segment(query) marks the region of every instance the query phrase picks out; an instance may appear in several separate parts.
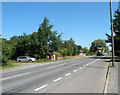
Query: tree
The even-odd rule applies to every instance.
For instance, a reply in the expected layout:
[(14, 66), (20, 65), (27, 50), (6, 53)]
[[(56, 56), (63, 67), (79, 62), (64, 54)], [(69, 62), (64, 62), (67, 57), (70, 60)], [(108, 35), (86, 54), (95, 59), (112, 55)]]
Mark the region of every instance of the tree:
[(63, 54), (63, 56), (73, 56), (77, 55), (77, 54), (79, 51), (78, 47), (75, 43), (75, 42), (71, 37), (70, 40), (66, 41), (63, 41), (65, 42), (60, 45), (62, 46), (59, 50), (59, 52)]
[[(10, 45), (8, 40), (4, 39), (0, 39), (2, 40), (2, 63), (5, 63), (9, 60), (7, 59), (10, 59), (12, 50), (11, 47), (11, 45)], [(1, 64), (3, 65), (5, 64)]]
[(87, 47), (83, 47), (82, 51), (84, 52), (82, 53), (86, 53), (84, 54), (89, 55), (89, 51)]
[(106, 44), (104, 40), (99, 39), (94, 41), (93, 41), (90, 48), (90, 51), (94, 53), (96, 52), (98, 47), (102, 47), (105, 48), (106, 46)]
[[(115, 12), (113, 22), (114, 34), (115, 32), (114, 41), (115, 55), (120, 57), (120, 11), (118, 8)], [(112, 40), (110, 35), (108, 34), (106, 34), (107, 38), (106, 42), (108, 43), (112, 43)], [(111, 46), (111, 45), (110, 44), (110, 46)]]
[[(61, 41), (61, 33), (59, 36), (57, 31), (52, 31), (53, 25), (51, 25), (50, 26), (49, 21), (46, 16), (41, 24), (40, 24), (37, 32), (33, 32), (32, 34), (26, 35), (24, 32), (23, 35), (19, 36), (16, 38), (16, 36), (12, 37), (10, 41), (10, 42), (15, 42), (13, 45), (15, 48), (14, 54), (12, 56), (13, 60), (14, 59), (19, 56), (23, 56), (25, 55), (34, 57), (38, 59), (43, 59), (44, 57), (44, 59), (54, 51), (57, 51), (58, 50), (58, 46)], [(16, 40), (16, 42), (14, 41), (15, 38)]]
[(106, 46), (104, 52), (106, 52), (106, 54), (109, 50), (108, 46)]

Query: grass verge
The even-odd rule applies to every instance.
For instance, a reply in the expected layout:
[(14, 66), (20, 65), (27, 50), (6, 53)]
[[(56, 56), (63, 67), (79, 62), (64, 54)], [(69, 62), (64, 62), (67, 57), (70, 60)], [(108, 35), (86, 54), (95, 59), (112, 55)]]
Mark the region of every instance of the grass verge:
[[(7, 65), (1, 66), (0, 70), (1, 69), (4, 69), (2, 70), (12, 68), (18, 66), (18, 64), (14, 64), (17, 62), (14, 60), (8, 60)], [(4, 64), (4, 63), (3, 62), (3, 64)]]
[(87, 57), (85, 56), (76, 56), (72, 57), (64, 57), (60, 59), (54, 60), (42, 59), (41, 61), (40, 59), (35, 61), (36, 62), (28, 62), (20, 63), (16, 63), (16, 61), (14, 60), (10, 60), (6, 63), (8, 64), (1, 67), (3, 68), (0, 68), (0, 69), (4, 69), (2, 70), (7, 69), (14, 68), (15, 67), (20, 65), (18, 64), (23, 64), (34, 63), (32, 64), (36, 63), (49, 62), (55, 62), (61, 60), (74, 59), (80, 58), (83, 57)]

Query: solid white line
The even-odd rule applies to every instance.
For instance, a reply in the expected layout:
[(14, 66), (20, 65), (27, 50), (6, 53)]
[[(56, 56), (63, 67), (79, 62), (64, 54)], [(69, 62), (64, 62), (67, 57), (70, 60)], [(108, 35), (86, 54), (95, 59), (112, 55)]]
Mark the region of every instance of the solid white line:
[(72, 71), (75, 72), (77, 72), (77, 70)]
[(25, 73), (13, 76), (4, 78), (1, 80), (4, 80), (17, 77), (20, 76), (26, 75), (30, 73), (31, 72), (26, 72), (28, 73)]
[(68, 76), (72, 73), (68, 73), (66, 74), (64, 75), (67, 76)]
[(59, 78), (58, 78), (52, 81), (56, 82), (62, 79), (60, 76)]
[(34, 91), (37, 91), (46, 87), (47, 86), (49, 85), (44, 85), (40, 87), (35, 89)]

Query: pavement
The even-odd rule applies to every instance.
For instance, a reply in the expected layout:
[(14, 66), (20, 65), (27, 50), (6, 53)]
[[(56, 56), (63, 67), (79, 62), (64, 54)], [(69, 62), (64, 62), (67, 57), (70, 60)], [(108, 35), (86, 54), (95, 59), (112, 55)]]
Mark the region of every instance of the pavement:
[(106, 86), (105, 91), (106, 89), (105, 93), (111, 93), (113, 95), (120, 95), (120, 83), (119, 85), (120, 77), (120, 62), (116, 62), (114, 63), (114, 67), (110, 67), (112, 66), (112, 62), (110, 62), (110, 65), (108, 75), (106, 82)]
[(108, 66), (108, 59), (107, 59), (103, 57), (84, 57), (86, 58), (73, 59), (67, 60), (63, 60), (55, 62), (39, 63), (27, 65), (23, 65), (10, 70), (4, 71), (2, 73), (2, 93), (103, 93), (104, 88), (106, 79), (105, 78)]

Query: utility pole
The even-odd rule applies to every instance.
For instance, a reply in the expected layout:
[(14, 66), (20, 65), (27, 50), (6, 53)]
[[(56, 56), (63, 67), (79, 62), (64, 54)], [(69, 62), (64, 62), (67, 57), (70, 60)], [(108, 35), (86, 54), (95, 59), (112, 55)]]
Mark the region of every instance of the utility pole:
[(114, 29), (113, 30), (113, 25), (112, 12), (112, 1), (110, 0), (110, 12), (111, 24), (111, 30), (112, 42), (112, 66), (114, 66), (114, 60), (115, 62), (114, 53), (114, 37), (113, 33)]

